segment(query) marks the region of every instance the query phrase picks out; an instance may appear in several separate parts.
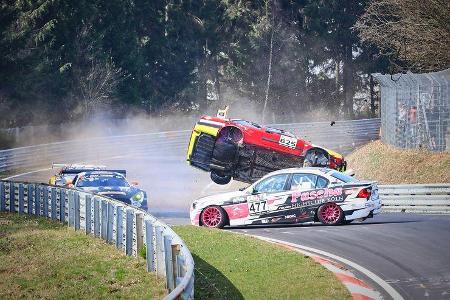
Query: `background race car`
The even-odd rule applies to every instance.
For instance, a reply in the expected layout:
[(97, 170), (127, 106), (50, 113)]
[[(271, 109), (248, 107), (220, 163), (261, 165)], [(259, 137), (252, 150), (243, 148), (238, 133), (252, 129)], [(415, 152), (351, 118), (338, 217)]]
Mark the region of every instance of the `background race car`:
[(107, 167), (103, 165), (94, 165), (72, 164), (67, 164), (53, 163), (51, 168), (60, 168), (59, 172), (51, 177), (50, 176), (49, 183), (50, 185), (65, 186), (71, 184), (76, 175), (82, 172), (92, 171), (99, 170), (110, 171), (114, 172), (119, 173), (126, 177), (126, 170), (107, 170)]
[(328, 149), (314, 145), (286, 131), (269, 127), (264, 127), (252, 122), (238, 119), (227, 119), (216, 117), (203, 116), (196, 124), (192, 132), (189, 144), (187, 159), (191, 165), (211, 173), (211, 179), (218, 184), (227, 184), (232, 179), (250, 183), (254, 182), (269, 172), (285, 168), (306, 166), (325, 167), (345, 171), (346, 163), (342, 155)]
[(197, 200), (192, 203), (190, 212), (191, 224), (221, 228), (226, 225), (270, 224), (279, 223), (291, 223), (314, 222), (319, 221), (327, 225), (335, 225), (348, 223), (356, 219), (370, 218), (381, 212), (381, 202), (378, 195), (378, 188), (375, 182), (361, 182), (350, 176), (332, 169), (324, 168), (294, 168), (277, 171), (269, 174), (244, 190), (205, 197)]
[(129, 183), (122, 174), (116, 172), (106, 171), (91, 171), (87, 172), (83, 172), (76, 175), (71, 186), (78, 189), (97, 194), (109, 197), (145, 210), (149, 209), (148, 208), (147, 196), (146, 192)]

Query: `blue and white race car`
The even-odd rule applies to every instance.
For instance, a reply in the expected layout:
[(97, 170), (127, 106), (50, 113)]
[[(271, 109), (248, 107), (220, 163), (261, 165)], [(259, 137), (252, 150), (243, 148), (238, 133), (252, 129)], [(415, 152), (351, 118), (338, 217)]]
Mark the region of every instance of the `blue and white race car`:
[(88, 172), (82, 172), (77, 174), (73, 180), (70, 186), (87, 192), (109, 197), (144, 210), (148, 210), (147, 196), (146, 192), (129, 183), (123, 175), (117, 172), (107, 171), (90, 171)]
[(192, 203), (190, 211), (191, 224), (195, 225), (220, 228), (226, 225), (234, 226), (239, 225), (286, 223), (320, 222), (327, 225), (335, 225), (349, 223), (356, 219), (362, 220), (372, 217), (381, 212), (381, 202), (378, 195), (378, 188), (376, 182), (363, 182), (341, 172), (327, 168), (292, 168), (276, 171), (268, 174), (253, 184), (243, 190), (200, 198)]

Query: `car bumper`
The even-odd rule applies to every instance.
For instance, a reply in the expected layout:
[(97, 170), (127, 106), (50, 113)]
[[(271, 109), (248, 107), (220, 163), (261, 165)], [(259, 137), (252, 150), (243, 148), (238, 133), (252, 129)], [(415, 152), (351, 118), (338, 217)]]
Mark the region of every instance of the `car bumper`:
[(194, 209), (193, 211), (191, 208), (190, 213), (190, 220), (192, 225), (199, 226), (200, 212)]
[(364, 199), (359, 199), (351, 201), (347, 203), (345, 202), (341, 207), (345, 214), (345, 220), (352, 220), (369, 217), (371, 215), (375, 215), (380, 213), (382, 205), (381, 201), (378, 197), (378, 199), (368, 201)]

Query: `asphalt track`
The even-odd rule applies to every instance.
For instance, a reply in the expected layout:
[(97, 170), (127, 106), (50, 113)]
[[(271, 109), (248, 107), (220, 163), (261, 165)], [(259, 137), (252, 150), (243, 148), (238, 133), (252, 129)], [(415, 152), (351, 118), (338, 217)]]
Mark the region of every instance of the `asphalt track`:
[[(281, 240), (322, 250), (350, 260), (368, 269), (386, 281), (406, 299), (450, 299), (450, 216), (415, 215), (411, 214), (383, 214), (364, 222), (335, 227), (318, 225), (255, 226), (229, 229), (234, 231)], [(191, 201), (201, 196), (237, 188), (243, 185), (237, 182), (224, 187), (211, 184), (208, 174), (190, 167), (185, 163), (185, 157), (178, 151), (164, 155), (152, 156), (137, 154), (106, 158), (97, 163), (107, 164), (111, 168), (127, 168), (129, 180), (139, 180), (141, 187), (149, 193), (149, 211), (171, 224), (187, 224), (188, 208)], [(35, 173), (24, 174), (13, 179), (15, 180), (37, 182), (46, 182), (55, 171), (43, 170)]]

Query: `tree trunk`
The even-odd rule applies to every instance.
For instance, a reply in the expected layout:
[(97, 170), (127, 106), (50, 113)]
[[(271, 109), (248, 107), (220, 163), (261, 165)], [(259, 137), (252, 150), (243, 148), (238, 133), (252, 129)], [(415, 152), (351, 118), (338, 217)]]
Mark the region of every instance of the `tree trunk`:
[(262, 114), (262, 123), (264, 124), (269, 95), (270, 89), (271, 80), (272, 72), (272, 68), (273, 48), (273, 40), (274, 32), (273, 23), (272, 25), (270, 41), (269, 61), (268, 66), (268, 73), (266, 86), (265, 93), (265, 97), (263, 109)]
[(353, 83), (353, 72), (352, 49), (351, 45), (345, 47), (345, 53), (343, 61), (343, 81), (344, 103), (344, 110), (346, 117), (350, 118), (350, 119), (354, 118), (353, 105), (354, 88)]

